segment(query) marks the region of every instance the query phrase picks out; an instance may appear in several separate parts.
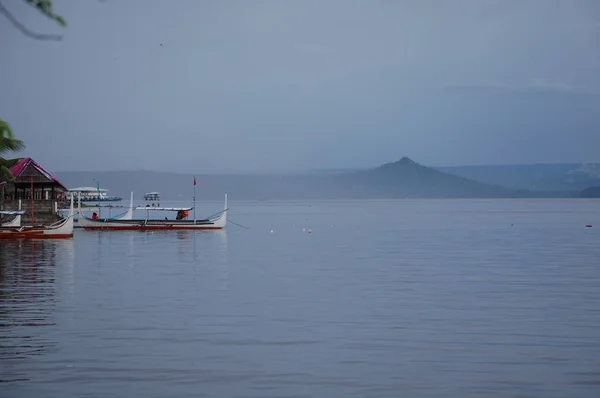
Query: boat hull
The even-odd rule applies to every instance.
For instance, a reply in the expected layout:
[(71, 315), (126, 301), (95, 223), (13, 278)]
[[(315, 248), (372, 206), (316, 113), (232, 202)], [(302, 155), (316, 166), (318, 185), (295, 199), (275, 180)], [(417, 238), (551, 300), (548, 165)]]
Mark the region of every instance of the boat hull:
[(20, 227), (21, 225), (21, 215), (17, 215), (14, 219), (9, 222), (4, 223), (3, 222), (2, 227)]
[(80, 214), (79, 222), (81, 228), (87, 230), (219, 230), (225, 227), (224, 216), (214, 220), (193, 221), (189, 220), (147, 220), (143, 219), (133, 220), (94, 220)]
[(0, 240), (29, 239), (65, 239), (72, 238), (74, 234), (47, 234), (41, 233), (37, 231), (26, 231), (22, 232), (14, 231), (0, 231)]
[(140, 225), (112, 226), (103, 226), (90, 226), (80, 227), (86, 230), (101, 230), (108, 231), (106, 230), (121, 231), (142, 231), (179, 230), (192, 230), (196, 231), (209, 230), (220, 230), (224, 227), (199, 226), (191, 227), (187, 226), (167, 225), (160, 225), (144, 226)]

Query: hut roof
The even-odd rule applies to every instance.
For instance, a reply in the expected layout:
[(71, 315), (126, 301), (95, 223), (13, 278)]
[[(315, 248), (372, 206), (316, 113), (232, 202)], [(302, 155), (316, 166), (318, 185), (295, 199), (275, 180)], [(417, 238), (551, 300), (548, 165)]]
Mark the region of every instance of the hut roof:
[(19, 177), (30, 165), (35, 168), (48, 179), (56, 183), (65, 190), (69, 190), (55, 177), (43, 168), (40, 164), (36, 162), (31, 158), (27, 157), (29, 158), (16, 159), (16, 164), (10, 168), (11, 172), (15, 178)]

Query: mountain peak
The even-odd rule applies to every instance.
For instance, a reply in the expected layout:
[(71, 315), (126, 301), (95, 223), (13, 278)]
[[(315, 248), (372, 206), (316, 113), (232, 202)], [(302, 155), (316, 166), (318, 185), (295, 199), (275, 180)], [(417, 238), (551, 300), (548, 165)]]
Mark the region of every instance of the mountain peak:
[(507, 189), (490, 185), (443, 172), (420, 164), (405, 156), (394, 162), (383, 164), (377, 168), (348, 175), (347, 181), (354, 187), (362, 186), (365, 192), (377, 192), (372, 194), (393, 197), (507, 197), (514, 193)]
[(401, 159), (396, 162), (395, 163), (403, 165), (411, 165), (418, 164), (409, 158), (410, 157), (403, 156)]
[(385, 170), (389, 172), (400, 170), (406, 170), (420, 168), (424, 168), (420, 164), (405, 156), (399, 160), (392, 162), (386, 163), (373, 170)]

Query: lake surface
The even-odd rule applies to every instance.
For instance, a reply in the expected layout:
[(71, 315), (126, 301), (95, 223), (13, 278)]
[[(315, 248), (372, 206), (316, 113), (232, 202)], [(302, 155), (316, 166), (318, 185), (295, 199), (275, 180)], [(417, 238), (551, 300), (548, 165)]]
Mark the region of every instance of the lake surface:
[[(250, 229), (230, 224), (223, 232), (97, 232), (77, 230), (72, 241), (0, 242), (0, 397), (10, 397), (438, 397), (600, 397), (600, 200), (402, 200), (398, 201), (287, 202), (231, 203), (230, 219)], [(222, 205), (204, 204), (207, 215)]]

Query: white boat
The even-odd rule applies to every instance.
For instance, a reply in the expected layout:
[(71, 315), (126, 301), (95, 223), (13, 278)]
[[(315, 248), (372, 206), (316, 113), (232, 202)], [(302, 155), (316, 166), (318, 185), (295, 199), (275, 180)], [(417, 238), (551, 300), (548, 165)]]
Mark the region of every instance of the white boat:
[(39, 226), (14, 226), (0, 227), (0, 239), (52, 239), (71, 238), (73, 235), (73, 219), (74, 213), (73, 202), (73, 198), (71, 198), (71, 202), (69, 215), (65, 218), (55, 223), (48, 226), (41, 225)]
[(0, 222), (0, 227), (21, 227), (21, 216), (25, 214), (25, 211), (21, 210), (22, 206), (21, 199), (19, 199), (18, 204), (18, 210), (14, 211), (0, 211), (0, 218), (3, 218), (3, 216), (15, 216), (11, 221), (3, 222), (5, 221)]
[(0, 225), (2, 227), (20, 227), (21, 225), (21, 216), (26, 212), (22, 210), (17, 210), (19, 211), (0, 211), (0, 216), (14, 216), (14, 218), (10, 221), (6, 222), (2, 222)]
[(146, 210), (147, 214), (146, 218), (140, 219), (135, 219), (131, 218), (127, 219), (99, 219), (95, 220), (84, 215), (81, 211), (81, 207), (79, 205), (79, 226), (87, 230), (219, 230), (225, 228), (227, 222), (228, 202), (226, 193), (223, 210), (210, 217), (198, 220), (184, 219), (150, 219), (150, 211), (188, 212), (194, 208), (180, 208), (154, 207), (148, 206), (140, 207), (136, 207), (135, 210)]
[(105, 189), (101, 189), (94, 187), (79, 187), (75, 188), (69, 189), (66, 193), (67, 198), (75, 197), (79, 197), (82, 202), (111, 202), (120, 201), (123, 199), (121, 197), (113, 196), (108, 196), (109, 190)]

